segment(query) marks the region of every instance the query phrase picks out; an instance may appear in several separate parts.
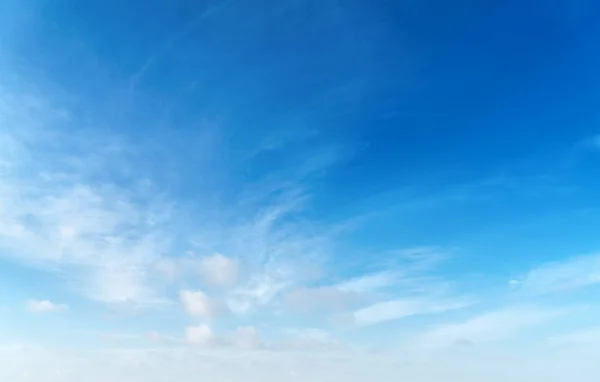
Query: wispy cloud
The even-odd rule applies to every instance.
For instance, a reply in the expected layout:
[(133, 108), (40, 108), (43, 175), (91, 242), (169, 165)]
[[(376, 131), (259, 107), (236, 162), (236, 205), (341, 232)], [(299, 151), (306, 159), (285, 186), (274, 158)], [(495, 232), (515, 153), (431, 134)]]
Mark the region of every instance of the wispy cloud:
[(429, 247), (417, 247), (386, 252), (378, 257), (383, 259), (365, 265), (364, 269), (371, 270), (367, 272), (363, 272), (357, 276), (349, 278), (337, 284), (336, 288), (343, 291), (350, 291), (358, 293), (371, 293), (401, 287), (404, 292), (423, 292), (429, 287), (434, 287), (439, 289), (440, 285), (444, 283), (442, 279), (436, 277), (440, 267), (451, 257), (451, 253), (447, 248)]
[(459, 341), (467, 341), (476, 345), (504, 340), (516, 335), (528, 328), (539, 324), (550, 319), (566, 314), (571, 310), (563, 309), (554, 309), (520, 306), (516, 306), (486, 313), (469, 319), (463, 322), (441, 325), (417, 337), (412, 346), (428, 349), (452, 346)]
[(398, 299), (377, 303), (359, 310), (353, 313), (353, 317), (356, 324), (361, 326), (370, 325), (392, 320), (396, 320), (415, 315), (436, 313), (459, 309), (472, 305), (474, 301), (467, 299), (462, 299), (448, 300), (424, 298), (414, 298), (410, 299)]
[(555, 262), (543, 264), (534, 268), (521, 277), (510, 281), (511, 286), (523, 292), (533, 294), (544, 294), (556, 292), (561, 292), (589, 286), (600, 283), (600, 255), (594, 254), (595, 255), (578, 256)]
[[(6, 126), (0, 134), (5, 150), (1, 152), (0, 224), (0, 255), (25, 265), (55, 272), (72, 291), (98, 302), (113, 304), (160, 305), (174, 298), (170, 289), (187, 281), (201, 281), (207, 286), (224, 288), (227, 302), (232, 311), (242, 313), (268, 304), (284, 290), (314, 276), (321, 262), (327, 258), (329, 238), (306, 222), (295, 223), (288, 218), (302, 210), (307, 194), (297, 179), (271, 181), (251, 192), (244, 192), (238, 206), (194, 205), (208, 217), (193, 218), (183, 205), (168, 196), (164, 189), (153, 182), (146, 171), (127, 160), (129, 153), (140, 152), (124, 139), (87, 133), (68, 134), (59, 128), (37, 129), (32, 120), (21, 126), (21, 113), (32, 114), (25, 107), (28, 103), (15, 96), (3, 117)], [(62, 112), (38, 101), (36, 112), (40, 119), (62, 118)], [(327, 161), (309, 170), (331, 165)], [(186, 251), (190, 255), (178, 256)]]
[(209, 6), (205, 9), (194, 16), (190, 22), (174, 31), (163, 44), (159, 45), (145, 61), (142, 67), (130, 77), (130, 90), (135, 90), (135, 88), (149, 69), (154, 66), (178, 44), (202, 22), (207, 18), (219, 11), (234, 0), (224, 0)]
[(161, 223), (152, 222), (151, 212), (143, 209), (133, 201), (130, 192), (109, 187), (94, 187), (90, 185), (80, 185), (53, 187), (42, 182), (30, 183), (26, 180), (18, 181), (6, 182), (0, 197), (3, 207), (3, 220), (0, 233), (0, 245), (5, 248), (4, 255), (33, 266), (64, 271), (65, 281), (77, 291), (91, 299), (104, 302), (143, 302), (158, 301), (158, 297), (149, 284), (151, 277), (149, 266), (167, 247), (168, 240), (157, 226)]
[(343, 282), (337, 285), (336, 288), (344, 292), (366, 293), (386, 288), (396, 284), (402, 276), (397, 270), (391, 271), (387, 270), (379, 272), (360, 276)]
[(64, 311), (69, 309), (68, 305), (64, 304), (59, 304), (53, 303), (48, 300), (31, 300), (26, 303), (27, 308), (30, 312), (37, 313), (42, 313), (59, 312)]
[[(69, 133), (55, 126), (65, 124), (65, 112), (52, 105), (41, 96), (11, 92), (3, 88), (2, 98), (6, 112), (0, 112), (3, 126), (0, 139), (10, 150), (1, 150), (0, 157), (6, 165), (2, 167), (0, 193), (0, 255), (29, 266), (55, 271), (72, 290), (93, 300), (110, 303), (119, 302), (147, 303), (161, 300), (150, 284), (152, 275), (148, 265), (166, 252), (170, 240), (163, 227), (168, 218), (170, 207), (154, 194), (151, 184), (141, 176), (132, 178), (130, 182), (120, 183), (115, 180), (127, 172), (123, 169), (112, 172), (127, 150), (118, 140), (97, 134)], [(105, 170), (115, 175), (113, 179), (102, 175)]]

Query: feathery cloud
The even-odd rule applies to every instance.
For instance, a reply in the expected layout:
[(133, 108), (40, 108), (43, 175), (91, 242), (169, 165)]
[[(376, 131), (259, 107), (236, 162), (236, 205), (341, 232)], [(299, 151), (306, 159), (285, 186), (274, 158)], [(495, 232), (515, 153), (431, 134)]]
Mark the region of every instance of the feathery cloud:
[(42, 313), (59, 312), (64, 311), (69, 309), (68, 305), (64, 304), (55, 304), (48, 300), (31, 300), (26, 303), (27, 308), (30, 312), (37, 313)]
[(441, 325), (417, 337), (413, 345), (418, 347), (427, 349), (452, 346), (459, 341), (467, 341), (476, 345), (504, 340), (516, 335), (526, 329), (551, 319), (559, 317), (568, 313), (570, 309), (552, 309), (521, 306), (516, 306), (486, 313), (469, 319), (463, 322)]
[(431, 314), (460, 309), (473, 304), (473, 300), (464, 298), (462, 299), (452, 299), (446, 300), (440, 299), (418, 298), (410, 298), (405, 299), (398, 299), (376, 303), (356, 311), (353, 315), (354, 322), (360, 326), (377, 324), (382, 322), (401, 319), (410, 316), (424, 314)]
[(525, 293), (534, 294), (544, 294), (556, 292), (561, 292), (589, 286), (600, 283), (600, 254), (594, 254), (592, 255), (580, 256), (545, 264), (540, 265), (532, 269), (519, 279), (515, 279), (510, 281), (511, 286)]

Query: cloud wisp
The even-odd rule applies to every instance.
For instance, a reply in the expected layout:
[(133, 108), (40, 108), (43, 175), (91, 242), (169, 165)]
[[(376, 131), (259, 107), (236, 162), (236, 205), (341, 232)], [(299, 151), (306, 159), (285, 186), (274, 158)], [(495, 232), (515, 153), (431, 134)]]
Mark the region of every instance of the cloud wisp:
[(65, 304), (59, 304), (53, 303), (48, 300), (31, 300), (26, 303), (27, 310), (33, 313), (45, 313), (60, 312), (68, 310), (69, 306)]
[(591, 254), (593, 255), (578, 256), (572, 257), (559, 261), (542, 264), (532, 269), (522, 277), (518, 279), (511, 280), (510, 285), (525, 293), (532, 294), (543, 294), (565, 292), (572, 290), (591, 286), (600, 283), (600, 254)]

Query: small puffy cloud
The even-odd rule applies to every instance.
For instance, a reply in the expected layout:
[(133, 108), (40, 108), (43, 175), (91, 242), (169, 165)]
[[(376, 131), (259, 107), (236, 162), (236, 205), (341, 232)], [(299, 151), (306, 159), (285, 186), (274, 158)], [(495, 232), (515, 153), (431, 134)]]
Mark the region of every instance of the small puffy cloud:
[(214, 254), (214, 255), (207, 257), (201, 259), (199, 264), (201, 277), (208, 284), (216, 286), (230, 286), (236, 283), (238, 275), (238, 262), (235, 260), (219, 254)]
[(187, 314), (193, 317), (200, 318), (212, 318), (224, 312), (224, 308), (214, 301), (203, 292), (201, 291), (196, 291), (184, 290), (180, 292), (180, 300)]
[(68, 310), (68, 305), (62, 304), (55, 304), (48, 300), (31, 300), (26, 303), (27, 308), (30, 312), (37, 313), (41, 313), (58, 312)]
[(187, 327), (185, 335), (187, 342), (194, 345), (203, 345), (203, 346), (211, 344), (213, 342), (214, 338), (213, 332), (209, 326), (205, 324), (199, 324), (201, 325)]

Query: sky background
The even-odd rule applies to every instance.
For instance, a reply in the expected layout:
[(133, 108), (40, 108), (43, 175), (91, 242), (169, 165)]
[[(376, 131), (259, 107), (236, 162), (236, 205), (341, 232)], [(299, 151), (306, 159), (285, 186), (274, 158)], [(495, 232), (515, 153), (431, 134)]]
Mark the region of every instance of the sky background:
[(592, 381), (598, 370), (600, 271), (600, 4), (591, 0), (417, 1), (303, 0), (148, 1), (0, 0), (0, 376), (12, 381), (220, 381), (343, 380), (482, 381)]

